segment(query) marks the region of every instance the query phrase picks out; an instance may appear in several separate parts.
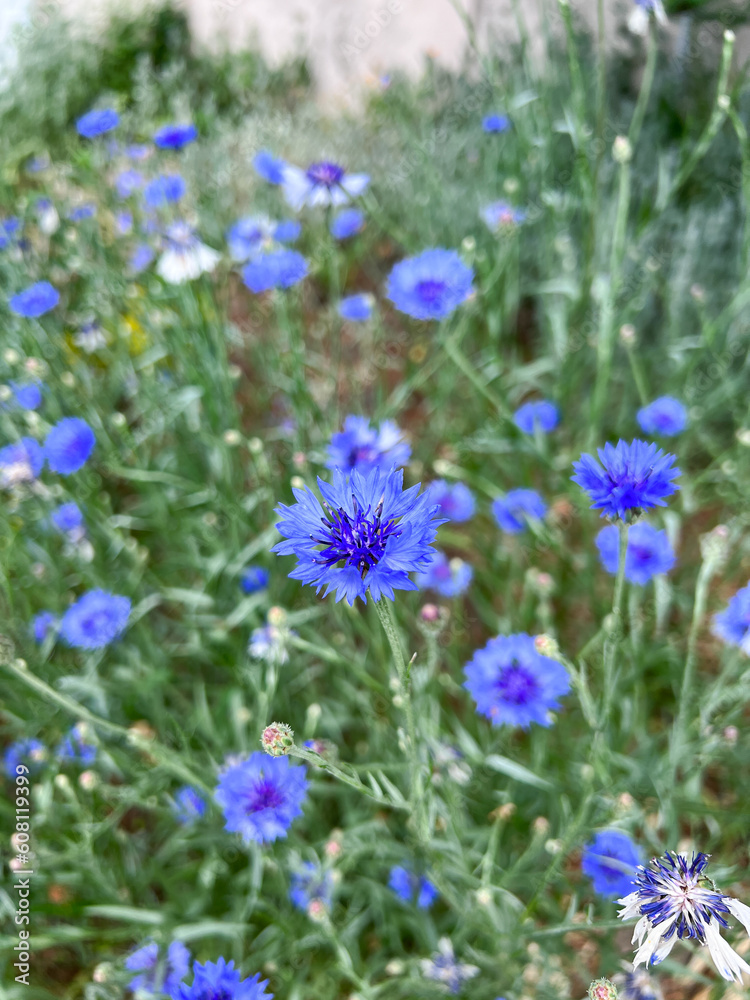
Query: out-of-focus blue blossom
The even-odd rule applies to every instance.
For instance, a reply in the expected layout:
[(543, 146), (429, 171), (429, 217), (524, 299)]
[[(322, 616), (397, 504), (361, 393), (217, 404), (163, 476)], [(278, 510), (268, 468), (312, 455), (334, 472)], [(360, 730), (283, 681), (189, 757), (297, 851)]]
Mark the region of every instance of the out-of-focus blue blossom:
[(11, 381), (10, 386), (12, 390), (15, 404), (22, 409), (27, 410), (35, 410), (42, 404), (42, 388), (40, 383), (34, 382), (21, 385)]
[(566, 669), (561, 663), (536, 651), (533, 638), (524, 633), (491, 638), (486, 646), (476, 652), (465, 668), (466, 681), (464, 685), (476, 702), (478, 712), (488, 718), (494, 726), (507, 725), (529, 728), (532, 723), (547, 726), (551, 725), (550, 713), (560, 707), (559, 699), (570, 691), (570, 680)]
[(0, 448), (0, 487), (9, 488), (18, 484), (30, 482), (39, 475), (44, 465), (44, 452), (38, 442), (29, 437), (23, 437), (19, 441)]
[(284, 165), (282, 189), (287, 202), (294, 211), (300, 211), (304, 206), (313, 207), (342, 206), (352, 198), (362, 194), (369, 184), (370, 177), (365, 174), (347, 174), (339, 164), (329, 161), (320, 161), (312, 164), (305, 170), (289, 164)]
[(289, 659), (288, 647), (290, 639), (297, 635), (295, 631), (288, 628), (283, 621), (284, 616), (279, 616), (277, 610), (273, 621), (267, 621), (267, 625), (253, 630), (248, 647), (248, 651), (252, 658), (280, 665), (287, 663)]
[(79, 506), (74, 502), (68, 502), (61, 505), (52, 512), (50, 519), (54, 527), (62, 533), (68, 533), (77, 532), (83, 525), (83, 514)]
[(10, 244), (15, 242), (16, 236), (19, 232), (21, 227), (21, 221), (16, 217), (11, 217), (0, 220), (0, 250), (7, 248)]
[(183, 825), (190, 825), (203, 816), (207, 809), (207, 804), (201, 793), (191, 786), (186, 785), (179, 789), (175, 796), (174, 813), (177, 820)]
[(636, 440), (629, 443), (620, 440), (616, 446), (609, 444), (598, 450), (599, 462), (585, 452), (574, 465), (575, 475), (571, 478), (591, 497), (593, 509), (601, 509), (603, 516), (625, 520), (655, 506), (666, 506), (665, 499), (680, 488), (671, 482), (680, 475), (680, 470), (674, 466), (675, 456), (665, 453), (654, 444)]
[(58, 623), (57, 617), (49, 611), (42, 611), (33, 618), (31, 625), (31, 631), (36, 642), (40, 644), (44, 642), (50, 633), (55, 631)]
[(583, 852), (581, 865), (583, 873), (592, 880), (594, 890), (597, 894), (610, 898), (614, 898), (626, 895), (633, 890), (633, 886), (636, 868), (642, 861), (642, 852), (626, 833), (615, 830), (606, 830), (597, 833), (592, 842), (586, 845)]
[(141, 162), (147, 159), (153, 153), (153, 148), (146, 144), (132, 144), (125, 148), (125, 155), (130, 159), (136, 162)]
[(385, 473), (393, 467), (404, 467), (411, 457), (411, 449), (400, 428), (392, 421), (387, 420), (376, 426), (371, 425), (366, 417), (350, 415), (345, 418), (343, 431), (333, 434), (329, 444), (326, 465), (331, 470), (338, 469), (347, 474), (355, 469), (362, 474), (366, 474), (376, 467)]
[(231, 960), (228, 964), (222, 956), (216, 963), (208, 962), (202, 965), (197, 962), (193, 964), (194, 979), (192, 985), (180, 984), (171, 992), (171, 1000), (273, 1000), (273, 994), (264, 992), (269, 980), (260, 980), (260, 973), (250, 978), (243, 979)]
[(144, 203), (150, 208), (157, 209), (178, 201), (184, 196), (188, 187), (180, 174), (164, 174), (156, 177), (145, 186), (143, 190)]
[(511, 229), (526, 221), (527, 216), (525, 211), (514, 207), (500, 199), (485, 206), (480, 211), (481, 218), (492, 232), (497, 233), (505, 229)]
[(98, 321), (96, 320), (91, 320), (84, 323), (74, 336), (73, 339), (75, 345), (88, 354), (90, 354), (107, 346), (107, 338)]
[(456, 522), (464, 522), (468, 520), (474, 515), (476, 507), (475, 499), (470, 489), (462, 482), (458, 481), (450, 483), (444, 480), (436, 480), (429, 484), (428, 488), (433, 502), (438, 504), (441, 517)]
[(265, 589), (268, 585), (270, 577), (268, 570), (260, 566), (247, 566), (242, 572), (240, 580), (241, 588), (245, 594), (252, 594), (261, 590)]
[(123, 199), (130, 197), (142, 188), (144, 183), (144, 178), (140, 171), (133, 169), (127, 169), (120, 172), (115, 179), (115, 188), (119, 197)]
[(622, 963), (623, 972), (615, 975), (612, 979), (613, 983), (617, 986), (620, 1000), (664, 1000), (662, 991), (657, 981), (644, 969), (636, 969), (629, 963)]
[(147, 244), (143, 243), (135, 247), (129, 259), (128, 268), (131, 274), (135, 275), (139, 274), (147, 268), (153, 262), (155, 255), (153, 248)]
[(28, 318), (36, 318), (48, 312), (58, 304), (60, 296), (58, 291), (47, 281), (40, 281), (13, 296), (9, 301), (9, 307), (14, 314)]
[(643, 431), (649, 434), (659, 434), (665, 436), (675, 436), (685, 430), (688, 424), (688, 416), (686, 408), (678, 399), (668, 396), (658, 398), (648, 405), (638, 411), (637, 418), (639, 425)]
[(215, 799), (224, 812), (226, 830), (239, 833), (246, 842), (268, 843), (287, 836), (287, 831), (294, 819), (301, 815), (308, 788), (305, 766), (291, 765), (289, 757), (273, 757), (261, 752), (254, 752), (247, 758), (231, 764), (221, 773), (215, 793)]
[(198, 135), (198, 131), (195, 125), (191, 123), (171, 123), (163, 126), (154, 134), (153, 138), (154, 142), (159, 148), (180, 150), (186, 145), (194, 141)]
[(72, 727), (57, 749), (57, 758), (64, 763), (72, 763), (86, 768), (95, 761), (97, 754), (97, 745), (89, 741), (92, 735), (87, 723), (79, 723)]
[(131, 234), (133, 227), (133, 214), (127, 211), (122, 211), (115, 214), (115, 225), (117, 233), (121, 236)]
[(372, 314), (374, 302), (373, 296), (367, 293), (357, 293), (344, 298), (339, 302), (338, 309), (338, 313), (342, 318), (351, 322), (363, 322), (369, 320)]
[(119, 124), (119, 115), (112, 109), (95, 109), (80, 117), (76, 123), (77, 132), (83, 137), (92, 139), (114, 130)]
[(420, 589), (431, 589), (445, 597), (457, 597), (466, 591), (473, 577), (473, 571), (471, 565), (458, 558), (449, 560), (443, 552), (437, 551), (426, 570), (415, 575), (415, 582)]
[(319, 864), (312, 862), (305, 862), (291, 875), (290, 899), (294, 907), (307, 912), (311, 904), (315, 903), (326, 910), (330, 910), (332, 902), (334, 883), (332, 872), (321, 868)]
[(514, 422), (521, 431), (527, 434), (534, 434), (537, 428), (544, 433), (549, 433), (557, 427), (560, 419), (560, 414), (556, 404), (546, 400), (524, 403), (514, 414)]
[(495, 113), (490, 113), (483, 118), (482, 125), (483, 131), (487, 133), (501, 133), (507, 131), (511, 126), (511, 121), (505, 114)]
[(128, 983), (128, 990), (143, 996), (156, 998), (165, 994), (171, 997), (175, 996), (181, 982), (188, 973), (190, 964), (190, 952), (182, 942), (175, 940), (168, 947), (165, 960), (159, 961), (159, 946), (154, 942), (149, 942), (130, 954), (125, 960), (125, 967), (128, 971), (139, 973)]
[(75, 207), (69, 212), (68, 217), (69, 221), (74, 222), (79, 222), (87, 219), (92, 218), (96, 215), (96, 205), (92, 203), (86, 203)]
[(298, 221), (291, 219), (285, 219), (276, 223), (273, 233), (273, 237), (277, 242), (284, 243), (294, 243), (299, 237), (302, 230), (302, 226)]
[(508, 492), (504, 497), (500, 497), (494, 500), (491, 507), (493, 515), (498, 525), (503, 531), (513, 534), (525, 531), (530, 520), (542, 520), (545, 516), (547, 508), (545, 503), (539, 494), (534, 490), (519, 488)]
[(49, 156), (46, 153), (41, 155), (35, 156), (26, 162), (25, 168), (30, 174), (35, 174), (43, 172), (51, 166), (51, 161)]
[(308, 274), (308, 263), (302, 255), (295, 250), (283, 249), (260, 254), (242, 270), (242, 281), (252, 292), (259, 294), (274, 288), (286, 289), (300, 282)]
[(127, 624), (131, 609), (131, 602), (127, 597), (106, 592), (100, 589), (95, 589), (87, 592), (69, 607), (63, 616), (60, 625), (60, 633), (69, 646), (86, 649), (96, 649), (103, 648), (121, 635)]
[(438, 892), (434, 885), (424, 876), (420, 876), (402, 866), (394, 866), (390, 872), (388, 885), (402, 901), (411, 904), (415, 903), (421, 909), (429, 909), (437, 897)]
[(284, 180), (284, 172), (287, 166), (286, 162), (283, 159), (274, 157), (268, 150), (261, 150), (255, 156), (252, 162), (255, 170), (261, 178), (274, 185), (281, 185)]
[[(625, 564), (625, 577), (628, 581), (644, 587), (655, 575), (669, 572), (674, 566), (676, 559), (665, 530), (660, 530), (645, 522), (639, 522), (628, 527), (628, 539)], [(619, 566), (619, 550), (620, 540), (618, 526), (609, 524), (599, 532), (596, 541), (602, 564), (609, 574), (616, 574)]]
[(419, 320), (442, 319), (449, 315), (468, 298), (472, 291), (473, 271), (461, 259), (455, 251), (442, 248), (427, 249), (416, 257), (405, 259), (395, 265), (389, 276), (387, 284), (387, 298), (401, 311)]
[(713, 633), (727, 643), (737, 646), (750, 656), (750, 580), (747, 585), (738, 591), (730, 600), (725, 610), (714, 616), (713, 623)]
[(420, 963), (423, 975), (427, 978), (438, 982), (450, 993), (455, 995), (461, 991), (463, 984), (476, 976), (480, 971), (478, 967), (467, 963), (461, 963), (456, 960), (452, 942), (446, 936), (438, 941), (438, 951), (429, 959), (423, 959)]
[(363, 212), (356, 208), (349, 208), (341, 211), (336, 214), (331, 221), (330, 228), (331, 233), (337, 240), (345, 240), (360, 232), (364, 228), (365, 222), (365, 217)]
[(272, 246), (276, 224), (266, 216), (257, 215), (240, 218), (226, 230), (226, 240), (232, 257), (235, 261), (243, 262), (255, 257)]
[(29, 738), (10, 744), (3, 753), (3, 765), (6, 775), (14, 780), (18, 773), (16, 769), (20, 764), (26, 766), (31, 774), (39, 773), (47, 759), (48, 753), (43, 743), (37, 739)]
[(80, 417), (61, 418), (49, 431), (44, 443), (44, 454), (51, 470), (59, 474), (68, 475), (80, 470), (88, 460), (95, 446), (96, 438), (93, 429)]

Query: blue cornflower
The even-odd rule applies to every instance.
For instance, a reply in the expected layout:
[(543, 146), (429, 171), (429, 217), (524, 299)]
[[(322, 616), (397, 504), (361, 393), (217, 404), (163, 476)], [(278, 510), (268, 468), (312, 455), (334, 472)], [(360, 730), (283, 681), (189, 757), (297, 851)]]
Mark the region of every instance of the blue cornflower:
[(255, 170), (261, 178), (274, 185), (281, 185), (284, 180), (284, 172), (287, 166), (286, 162), (283, 159), (274, 157), (268, 150), (261, 150), (255, 156), (252, 162)]
[(719, 972), (724, 979), (741, 983), (743, 973), (750, 976), (750, 967), (721, 936), (720, 929), (729, 927), (728, 918), (735, 917), (750, 934), (750, 907), (720, 891), (705, 873), (710, 855), (695, 852), (689, 861), (686, 854), (670, 852), (659, 858), (652, 859), (647, 866), (639, 865), (634, 878), (635, 891), (617, 901), (624, 905), (618, 916), (623, 919), (639, 917), (634, 930), (633, 940), (639, 943), (633, 963), (636, 968), (643, 963), (658, 964), (666, 958), (677, 940), (687, 938), (706, 946)]
[(115, 214), (115, 227), (118, 234), (123, 236), (131, 233), (133, 228), (133, 214), (127, 211), (122, 211)]
[(514, 413), (513, 420), (517, 427), (526, 434), (534, 434), (537, 428), (544, 433), (549, 433), (557, 427), (560, 419), (560, 414), (556, 404), (546, 400), (527, 402)]
[(674, 436), (684, 431), (688, 424), (688, 416), (686, 408), (678, 399), (668, 396), (658, 398), (648, 405), (638, 411), (637, 417), (638, 423), (642, 430), (649, 434), (659, 434), (665, 436)]
[(575, 476), (571, 477), (589, 496), (592, 501), (591, 508), (602, 510), (602, 516), (626, 520), (656, 506), (666, 506), (665, 499), (680, 488), (671, 482), (680, 475), (680, 470), (674, 466), (675, 456), (663, 452), (656, 444), (635, 440), (630, 443), (620, 440), (615, 447), (608, 443), (597, 452), (601, 465), (589, 454), (584, 453), (579, 461), (574, 463)]
[(194, 280), (205, 273), (210, 273), (221, 259), (220, 253), (202, 243), (196, 235), (191, 225), (179, 219), (168, 226), (163, 235), (162, 252), (156, 267), (157, 274), (170, 284), (180, 284)]
[(286, 289), (300, 282), (308, 274), (308, 262), (298, 251), (283, 249), (260, 254), (242, 270), (242, 280), (249, 289), (257, 294), (276, 288)]
[(362, 194), (369, 184), (370, 177), (365, 174), (347, 174), (342, 166), (329, 160), (312, 163), (306, 171), (289, 164), (285, 165), (283, 173), (282, 189), (287, 202), (294, 211), (299, 211), (305, 206), (340, 206), (346, 204), (351, 198)]
[(484, 117), (482, 123), (482, 128), (485, 133), (501, 133), (507, 131), (511, 126), (511, 121), (506, 115), (498, 113), (491, 113)]
[(143, 187), (144, 181), (143, 175), (138, 171), (134, 169), (126, 169), (119, 173), (115, 180), (115, 188), (119, 197), (123, 199), (130, 197)]
[(436, 551), (428, 567), (422, 572), (416, 574), (415, 581), (419, 589), (431, 589), (445, 597), (457, 597), (466, 591), (473, 577), (473, 569), (469, 564), (458, 558), (450, 559), (441, 551)]
[(87, 203), (75, 207), (68, 213), (68, 219), (73, 222), (78, 222), (95, 216), (96, 212), (96, 205), (92, 203)]
[(341, 211), (336, 214), (331, 221), (330, 226), (330, 232), (337, 240), (345, 240), (360, 232), (364, 228), (365, 222), (365, 216), (363, 212), (356, 208), (349, 208)]
[(13, 392), (15, 404), (25, 410), (35, 410), (41, 405), (42, 399), (42, 392), (40, 383), (36, 382), (20, 385), (11, 381), (10, 386)]
[(240, 580), (242, 591), (246, 594), (252, 594), (264, 589), (268, 586), (270, 575), (268, 571), (264, 567), (258, 566), (247, 566), (242, 572)]
[(215, 799), (224, 812), (226, 831), (239, 833), (246, 842), (268, 843), (285, 836), (294, 819), (302, 814), (302, 806), (307, 794), (306, 766), (292, 766), (288, 757), (271, 757), (261, 752), (254, 752), (249, 757), (232, 764), (221, 773), (215, 793)]
[(226, 962), (222, 956), (216, 963), (208, 962), (201, 964), (197, 962), (192, 963), (194, 977), (192, 985), (180, 984), (171, 992), (172, 1000), (273, 1000), (273, 994), (264, 992), (269, 980), (260, 980), (260, 974), (242, 980), (240, 971), (234, 967), (234, 961)]
[(128, 266), (130, 273), (137, 275), (147, 268), (153, 261), (155, 254), (151, 246), (147, 244), (139, 244), (133, 251), (129, 259)]
[(385, 472), (394, 467), (401, 467), (407, 464), (411, 455), (411, 449), (399, 427), (392, 421), (384, 421), (376, 427), (371, 425), (368, 418), (350, 415), (345, 418), (343, 431), (333, 434), (328, 449), (328, 457), (325, 466), (331, 470), (338, 469), (346, 473), (356, 470), (365, 475), (375, 467)]
[(62, 762), (73, 763), (86, 768), (95, 761), (97, 754), (97, 746), (89, 741), (91, 734), (90, 730), (86, 723), (78, 723), (70, 729), (68, 733), (57, 749), (57, 756)]
[[(669, 572), (675, 564), (676, 559), (665, 530), (660, 530), (645, 522), (639, 522), (628, 527), (628, 540), (625, 564), (625, 576), (627, 580), (644, 587), (655, 575)], [(617, 525), (608, 525), (599, 532), (596, 541), (602, 564), (609, 574), (616, 574), (619, 566), (619, 531)]]
[(583, 851), (581, 865), (583, 873), (592, 880), (594, 890), (597, 894), (611, 898), (625, 895), (632, 889), (637, 866), (641, 863), (642, 852), (626, 833), (615, 830), (605, 830), (596, 834), (592, 842), (586, 845)]
[(611, 981), (617, 986), (620, 1000), (664, 1000), (662, 991), (657, 981), (644, 970), (637, 970), (629, 963), (621, 963), (624, 971), (615, 975)]
[(285, 219), (276, 223), (273, 232), (273, 237), (277, 242), (284, 243), (291, 243), (296, 241), (299, 237), (302, 230), (302, 226), (298, 221), (290, 219)]
[(163, 125), (153, 136), (154, 143), (160, 148), (165, 149), (172, 149), (179, 150), (196, 139), (198, 135), (198, 131), (195, 125), (191, 123), (175, 124)]
[(424, 250), (419, 256), (406, 259), (396, 264), (389, 275), (387, 285), (387, 298), (401, 311), (419, 320), (444, 319), (469, 297), (472, 291), (473, 271), (461, 259), (455, 251), (442, 248)]
[(429, 909), (437, 897), (438, 892), (434, 885), (424, 876), (419, 876), (402, 866), (394, 866), (390, 872), (388, 885), (402, 901), (411, 904), (415, 902), (420, 909)]
[(50, 632), (54, 632), (58, 624), (58, 620), (56, 616), (47, 610), (36, 615), (33, 619), (31, 625), (31, 631), (36, 642), (40, 644), (44, 642)]
[(0, 487), (8, 488), (21, 483), (30, 482), (39, 475), (43, 467), (45, 458), (43, 450), (36, 440), (29, 437), (23, 437), (19, 441), (0, 448)]
[(493, 725), (511, 725), (529, 728), (532, 722), (545, 726), (552, 724), (548, 713), (559, 708), (559, 698), (568, 693), (570, 686), (567, 670), (561, 663), (536, 651), (533, 638), (524, 633), (491, 638), (486, 646), (476, 652), (465, 668), (466, 681), (464, 685), (476, 702), (478, 712), (490, 719)]
[(737, 646), (750, 656), (750, 580), (747, 585), (736, 593), (730, 600), (725, 610), (714, 616), (713, 623), (713, 633), (729, 644)]
[(190, 825), (205, 814), (207, 808), (207, 804), (204, 798), (195, 788), (186, 785), (179, 789), (175, 796), (174, 807), (173, 811), (177, 820), (183, 825)]
[(476, 504), (473, 494), (467, 486), (462, 482), (449, 483), (444, 480), (436, 480), (428, 485), (432, 502), (438, 504), (441, 517), (457, 522), (464, 522), (468, 520), (474, 515)]
[(438, 941), (438, 951), (434, 953), (431, 959), (422, 959), (420, 963), (423, 974), (426, 978), (439, 982), (443, 986), (452, 994), (458, 994), (465, 982), (475, 977), (480, 971), (478, 967), (470, 964), (457, 962), (455, 956), (452, 942), (446, 936)]
[(58, 304), (60, 296), (58, 291), (47, 281), (40, 281), (13, 296), (9, 301), (9, 307), (14, 314), (28, 318), (36, 318), (48, 312)]
[(322, 869), (319, 864), (311, 862), (304, 862), (298, 871), (292, 872), (289, 896), (294, 906), (300, 910), (307, 911), (311, 904), (317, 904), (316, 909), (322, 908), (329, 910), (332, 903), (334, 884), (333, 876), (330, 871)]
[(68, 502), (59, 506), (51, 515), (50, 519), (55, 528), (62, 533), (68, 533), (75, 532), (83, 526), (83, 514), (78, 505), (74, 502)]
[(530, 520), (542, 520), (547, 512), (546, 504), (537, 492), (529, 489), (519, 488), (508, 492), (504, 497), (500, 497), (494, 500), (491, 507), (492, 512), (499, 527), (504, 531), (512, 534), (519, 533), (525, 530)]
[(351, 322), (363, 322), (369, 320), (372, 314), (374, 302), (373, 296), (367, 293), (358, 293), (343, 298), (339, 303), (338, 308), (338, 312), (341, 317)]
[(20, 229), (21, 225), (21, 220), (16, 217), (11, 217), (0, 220), (0, 249), (4, 249), (13, 242), (16, 235)]
[(525, 210), (515, 208), (505, 201), (501, 200), (487, 204), (480, 211), (480, 216), (491, 231), (495, 233), (505, 229), (510, 229), (523, 223), (527, 218)]
[(72, 474), (82, 468), (90, 457), (96, 442), (94, 431), (83, 419), (74, 417), (60, 419), (49, 431), (44, 443), (44, 454), (52, 471), (64, 475)]
[(280, 555), (296, 555), (298, 563), (289, 576), (324, 591), (323, 597), (335, 590), (337, 603), (344, 597), (352, 606), (357, 596), (366, 602), (368, 589), (373, 600), (378, 601), (384, 596), (394, 600), (394, 589), (417, 590), (408, 573), (425, 569), (435, 550), (431, 546), (441, 521), (436, 519), (437, 507), (431, 503), (427, 492), (419, 495), (419, 485), (403, 491), (403, 470), (395, 469), (385, 472), (375, 467), (365, 476), (354, 470), (349, 478), (339, 469), (334, 470), (332, 486), (318, 478), (318, 485), (324, 499), (323, 507), (309, 488), (293, 489), (297, 502), (292, 508), (280, 503), (277, 512), (283, 519), (275, 526), (286, 539), (272, 547)]
[(272, 245), (276, 224), (266, 216), (249, 216), (241, 218), (228, 228), (225, 235), (231, 256), (235, 261), (242, 262), (246, 261), (257, 256)]
[(151, 154), (153, 150), (152, 147), (146, 144), (133, 144), (125, 148), (125, 155), (130, 159), (137, 162), (141, 162), (147, 159)]
[(67, 609), (60, 623), (60, 633), (67, 643), (74, 648), (95, 649), (103, 648), (121, 635), (127, 624), (131, 609), (131, 601), (127, 597), (106, 592), (100, 589), (95, 589), (87, 592)]
[(16, 779), (18, 765), (25, 765), (31, 774), (38, 773), (44, 764), (48, 756), (46, 747), (39, 740), (31, 738), (12, 743), (5, 749), (3, 757), (3, 764), (6, 775), (12, 779)]
[(143, 199), (148, 208), (157, 209), (178, 201), (185, 195), (188, 186), (180, 174), (164, 174), (158, 176), (148, 183), (143, 190)]
[(25, 165), (27, 171), (33, 174), (42, 172), (51, 166), (51, 161), (47, 153), (32, 157)]
[(94, 138), (113, 130), (119, 125), (119, 117), (116, 111), (112, 109), (95, 110), (89, 112), (78, 119), (76, 123), (76, 127), (80, 136), (87, 138)]
[(188, 974), (191, 955), (184, 943), (175, 940), (170, 943), (166, 955), (166, 960), (159, 961), (159, 947), (156, 942), (151, 941), (139, 948), (125, 959), (125, 967), (128, 971), (140, 973), (128, 983), (129, 990), (156, 997), (164, 994), (175, 996), (183, 979)]

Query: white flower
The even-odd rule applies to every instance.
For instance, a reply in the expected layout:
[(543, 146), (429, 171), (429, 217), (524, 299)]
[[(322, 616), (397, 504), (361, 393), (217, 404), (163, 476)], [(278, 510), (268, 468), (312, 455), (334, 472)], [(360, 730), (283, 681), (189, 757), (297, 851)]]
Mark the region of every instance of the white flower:
[(628, 28), (633, 34), (645, 36), (648, 31), (650, 16), (652, 12), (658, 25), (665, 26), (668, 21), (662, 0), (635, 0), (635, 5), (628, 19)]
[(212, 271), (221, 258), (219, 253), (198, 240), (190, 226), (183, 222), (176, 222), (167, 229), (165, 242), (166, 247), (157, 264), (156, 271), (169, 284), (181, 284), (195, 279), (204, 273)]
[(284, 168), (282, 190), (287, 202), (294, 211), (298, 211), (304, 206), (340, 206), (346, 204), (351, 198), (362, 194), (369, 184), (370, 177), (365, 174), (347, 174), (341, 166), (333, 162), (322, 161), (313, 164), (305, 171), (298, 167), (287, 164)]

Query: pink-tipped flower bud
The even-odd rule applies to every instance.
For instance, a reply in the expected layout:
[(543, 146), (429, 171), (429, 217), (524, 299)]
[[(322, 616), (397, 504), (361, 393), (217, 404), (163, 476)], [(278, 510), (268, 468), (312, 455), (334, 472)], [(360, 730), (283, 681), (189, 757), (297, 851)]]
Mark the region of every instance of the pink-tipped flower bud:
[(294, 732), (287, 724), (275, 722), (266, 727), (262, 734), (260, 742), (264, 751), (272, 756), (283, 756), (288, 754), (290, 750), (294, 745)]
[(534, 637), (534, 645), (537, 652), (541, 655), (546, 657), (556, 659), (561, 655), (557, 641), (549, 635), (543, 633)]
[(588, 993), (590, 1000), (617, 1000), (618, 996), (617, 986), (608, 979), (604, 978), (593, 981), (589, 986)]

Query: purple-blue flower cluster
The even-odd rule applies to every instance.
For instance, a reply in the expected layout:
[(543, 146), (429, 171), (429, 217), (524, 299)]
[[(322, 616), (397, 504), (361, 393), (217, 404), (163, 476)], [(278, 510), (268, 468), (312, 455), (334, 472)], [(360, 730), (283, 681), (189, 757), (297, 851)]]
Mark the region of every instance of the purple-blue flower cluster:
[(268, 843), (287, 836), (287, 831), (294, 819), (302, 814), (302, 805), (306, 799), (308, 784), (305, 767), (292, 765), (288, 757), (271, 757), (261, 752), (254, 752), (249, 757), (230, 764), (221, 772), (215, 792), (215, 799), (224, 812), (226, 830), (240, 834), (243, 840)]

